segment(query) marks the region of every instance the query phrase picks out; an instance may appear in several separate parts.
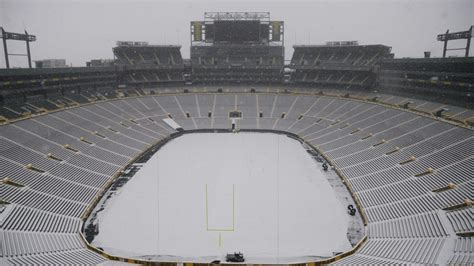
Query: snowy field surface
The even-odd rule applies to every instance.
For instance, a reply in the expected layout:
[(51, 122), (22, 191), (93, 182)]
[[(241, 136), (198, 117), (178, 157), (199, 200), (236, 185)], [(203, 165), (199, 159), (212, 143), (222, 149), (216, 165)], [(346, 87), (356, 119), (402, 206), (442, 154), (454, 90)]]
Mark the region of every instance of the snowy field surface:
[(171, 141), (159, 150), (146, 164), (119, 192), (99, 216), (100, 232), (92, 244), (116, 255), (139, 257), (145, 256), (178, 261), (204, 261), (223, 258), (225, 254), (239, 251), (244, 253), (247, 262), (277, 262), (300, 261), (309, 256), (332, 256), (334, 252), (346, 251), (351, 248), (346, 236), (348, 224), (346, 209), (337, 199), (335, 194), (325, 177), (320, 164), (316, 163), (297, 141), (286, 136), (269, 133), (199, 133), (184, 135)]

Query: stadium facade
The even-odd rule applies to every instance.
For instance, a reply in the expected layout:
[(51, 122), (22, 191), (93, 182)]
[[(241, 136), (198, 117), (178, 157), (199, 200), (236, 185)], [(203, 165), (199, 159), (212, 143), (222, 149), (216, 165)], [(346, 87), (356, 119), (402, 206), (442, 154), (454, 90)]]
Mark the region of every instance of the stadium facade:
[[(69, 68), (0, 69), (0, 106), (1, 231), (0, 264), (97, 264), (110, 260), (146, 263), (152, 262), (111, 255), (89, 244), (84, 233), (84, 222), (97, 203), (128, 166), (152, 149), (185, 132), (204, 131), (259, 131), (284, 133), (300, 140), (313, 148), (337, 173), (352, 194), (366, 227), (366, 235), (349, 251), (332, 257), (303, 263), (309, 265), (330, 263), (353, 264), (409, 263), (424, 264), (472, 264), (474, 234), (472, 218), (474, 148), (474, 57), (446, 58), (396, 59), (387, 45), (360, 45), (356, 42), (333, 42), (318, 46), (295, 46), (290, 64), (284, 62), (284, 22), (271, 20), (269, 13), (206, 13), (204, 20), (191, 22), (191, 59), (183, 60), (179, 45), (159, 46), (141, 42), (118, 42), (113, 51), (116, 58), (114, 66)], [(173, 128), (164, 119), (173, 119), (181, 128)]]

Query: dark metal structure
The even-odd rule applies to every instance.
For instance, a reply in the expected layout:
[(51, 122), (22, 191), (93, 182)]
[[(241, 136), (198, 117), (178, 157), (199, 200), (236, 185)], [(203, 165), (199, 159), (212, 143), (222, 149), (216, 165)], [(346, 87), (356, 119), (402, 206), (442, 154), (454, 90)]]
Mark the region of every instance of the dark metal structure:
[(381, 93), (391, 94), (395, 95), (419, 98), (437, 102), (461, 106), (468, 108), (474, 108), (474, 74), (472, 70), (474, 69), (474, 57), (451, 57), (449, 58), (413, 58), (387, 59), (380, 61), (376, 74), (377, 80), (375, 88)]
[[(469, 30), (465, 31), (449, 33), (448, 29), (445, 34), (440, 34), (436, 37), (438, 41), (443, 41), (444, 43), (443, 54), (443, 58), (447, 57), (446, 56), (446, 52), (449, 50), (465, 50), (465, 57), (468, 57), (470, 48), (471, 38), (474, 36), (473, 31), (474, 29), (472, 25), (469, 29)], [(447, 48), (448, 42), (448, 41), (453, 40), (457, 40), (460, 39), (465, 39), (467, 40), (466, 45), (466, 47), (462, 48), (453, 48), (449, 49)]]
[(340, 41), (336, 42), (328, 42), (324, 45), (295, 45), (293, 55), (289, 66), (291, 70), (290, 77), (290, 82), (302, 85), (310, 85), (308, 86), (321, 85), (327, 87), (351, 89), (349, 88), (366, 90), (372, 88), (375, 84), (376, 76), (375, 72), (381, 60), (392, 58), (391, 47), (379, 44), (373, 45), (359, 45), (357, 41)]
[[(205, 12), (203, 21), (191, 21), (191, 46), (195, 45), (199, 43), (229, 42), (262, 43), (269, 43), (283, 45), (284, 41), (284, 25), (283, 21), (270, 21), (270, 12)], [(239, 26), (242, 26), (241, 31), (239, 31)], [(226, 37), (235, 37), (233, 38), (224, 38)]]
[(180, 50), (181, 45), (151, 45), (146, 42), (129, 42), (119, 41), (113, 51), (116, 60), (115, 64), (119, 72), (117, 73), (119, 81), (128, 86), (135, 87), (152, 87), (158, 84), (163, 85), (167, 84), (171, 85), (184, 84), (184, 65)]
[[(3, 40), (4, 54), (5, 56), (6, 68), (10, 68), (9, 59), (9, 55), (16, 56), (27, 56), (28, 60), (29, 68), (32, 68), (31, 59), (30, 47), (29, 43), (37, 40), (35, 35), (30, 35), (25, 29), (25, 34), (9, 32), (7, 32), (2, 28), (4, 27), (0, 27), (2, 35), (0, 36)], [(11, 40), (24, 41), (26, 42), (27, 54), (8, 54), (7, 40)]]
[[(271, 20), (269, 12), (209, 12), (204, 14), (203, 21), (191, 21), (191, 47), (190, 59), (183, 59), (179, 45), (151, 45), (146, 42), (119, 41), (113, 51), (116, 60), (105, 66), (69, 67), (49, 69), (0, 69), (0, 118), (12, 119), (28, 112), (35, 114), (43, 110), (27, 107), (33, 105), (49, 110), (103, 99), (139, 94), (144, 95), (147, 88), (183, 87), (184, 92), (191, 92), (191, 84), (217, 85), (234, 84), (246, 84), (252, 93), (256, 92), (254, 85), (278, 85), (288, 91), (293, 87), (303, 87), (308, 90), (332, 89), (343, 90), (345, 95), (349, 95), (348, 91), (361, 92), (375, 92), (417, 98), (470, 108), (474, 107), (474, 57), (452, 58), (411, 58), (395, 59), (390, 47), (382, 44), (370, 45), (361, 45), (356, 41), (333, 41), (320, 45), (296, 45), (290, 62), (284, 61), (284, 22)], [(7, 32), (1, 27), (1, 35), (4, 45), (6, 67), (10, 68), (7, 40), (25, 41), (30, 68), (31, 62), (29, 43), (37, 39), (34, 35)], [(466, 56), (469, 51), (473, 30), (472, 25), (469, 31), (449, 33), (438, 35), (438, 40), (444, 41), (446, 49), (448, 40), (467, 39)], [(224, 88), (218, 88), (216, 92), (223, 92)], [(404, 108), (408, 108), (409, 103), (405, 103)], [(1, 106), (9, 106), (4, 111)]]
[(266, 12), (205, 12), (203, 21), (194, 21), (190, 23), (191, 54), (192, 83), (280, 83), (283, 79), (284, 57), (284, 21), (274, 21), (270, 19), (270, 13)]

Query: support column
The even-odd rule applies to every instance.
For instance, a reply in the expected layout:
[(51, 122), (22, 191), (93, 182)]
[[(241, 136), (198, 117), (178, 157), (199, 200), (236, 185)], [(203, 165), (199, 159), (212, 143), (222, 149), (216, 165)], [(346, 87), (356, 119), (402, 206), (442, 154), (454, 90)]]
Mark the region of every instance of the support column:
[(469, 53), (471, 40), (472, 36), (471, 33), (472, 35), (473, 26), (471, 26), (469, 30), (467, 41), (466, 49), (465, 53), (465, 57), (469, 57)]
[(29, 67), (30, 69), (32, 68), (31, 57), (30, 50), (29, 41), (28, 37), (29, 39), (29, 36), (26, 30), (25, 29), (26, 38), (26, 42), (27, 54)]
[(448, 40), (448, 36), (449, 30), (447, 30), (446, 33), (444, 44), (443, 54), (443, 58), (447, 57), (446, 56), (447, 46)]
[(6, 38), (6, 34), (4, 29), (2, 28), (1, 27), (2, 31), (2, 35), (4, 50), (5, 60), (6, 64), (6, 68), (8, 69), (10, 68), (9, 63), (8, 52)]

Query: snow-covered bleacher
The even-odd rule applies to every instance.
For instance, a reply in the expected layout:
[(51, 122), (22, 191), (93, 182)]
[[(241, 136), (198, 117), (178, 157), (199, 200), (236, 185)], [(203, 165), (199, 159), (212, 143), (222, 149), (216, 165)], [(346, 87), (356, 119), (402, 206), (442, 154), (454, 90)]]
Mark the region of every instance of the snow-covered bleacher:
[[(1, 201), (6, 203), (0, 213), (1, 232), (3, 241), (0, 247), (0, 262), (24, 264), (97, 264), (106, 259), (88, 250), (78, 234), (82, 219), (89, 206), (117, 173), (142, 152), (175, 131), (163, 122), (163, 118), (172, 118), (186, 130), (203, 129), (230, 129), (229, 111), (242, 111), (242, 117), (237, 120), (237, 129), (261, 129), (285, 131), (296, 134), (321, 151), (350, 185), (365, 211), (368, 222), (368, 239), (356, 253), (338, 262), (360, 264), (399, 263), (416, 263), (425, 264), (468, 261), (472, 254), (472, 237), (457, 237), (457, 233), (473, 232), (472, 222), (473, 176), (474, 135), (471, 129), (398, 108), (393, 108), (366, 101), (312, 94), (264, 93), (206, 93), (159, 94), (99, 102), (35, 117), (1, 126), (0, 137)], [(446, 209), (461, 204), (460, 208)], [(455, 185), (441, 190), (450, 183)]]

